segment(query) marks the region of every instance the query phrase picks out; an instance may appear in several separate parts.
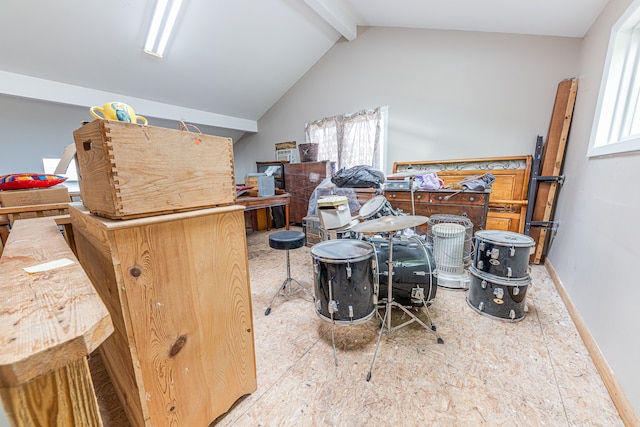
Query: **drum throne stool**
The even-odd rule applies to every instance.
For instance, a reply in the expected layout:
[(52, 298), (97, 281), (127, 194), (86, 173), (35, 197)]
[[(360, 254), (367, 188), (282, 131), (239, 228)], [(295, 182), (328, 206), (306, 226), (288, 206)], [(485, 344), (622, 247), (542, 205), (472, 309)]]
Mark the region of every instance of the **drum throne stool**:
[(265, 311), (265, 316), (270, 314), (272, 306), (278, 296), (282, 294), (288, 298), (291, 294), (291, 287), (290, 283), (295, 283), (308, 295), (312, 298), (313, 297), (309, 291), (295, 279), (291, 277), (290, 268), (290, 259), (289, 250), (299, 248), (306, 245), (306, 237), (304, 232), (292, 230), (273, 232), (269, 237), (269, 244), (271, 248), (286, 251), (286, 258), (287, 276), (272, 299), (269, 305)]

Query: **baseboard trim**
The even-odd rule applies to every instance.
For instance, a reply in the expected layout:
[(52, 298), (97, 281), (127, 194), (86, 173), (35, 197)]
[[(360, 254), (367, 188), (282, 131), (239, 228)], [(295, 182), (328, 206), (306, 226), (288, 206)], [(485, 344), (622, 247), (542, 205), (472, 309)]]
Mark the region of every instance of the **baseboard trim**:
[(549, 274), (555, 285), (557, 290), (567, 309), (599, 373), (625, 426), (640, 426), (640, 421), (627, 397), (620, 386), (596, 342), (588, 329), (575, 305), (573, 303), (550, 261), (546, 259), (544, 264)]

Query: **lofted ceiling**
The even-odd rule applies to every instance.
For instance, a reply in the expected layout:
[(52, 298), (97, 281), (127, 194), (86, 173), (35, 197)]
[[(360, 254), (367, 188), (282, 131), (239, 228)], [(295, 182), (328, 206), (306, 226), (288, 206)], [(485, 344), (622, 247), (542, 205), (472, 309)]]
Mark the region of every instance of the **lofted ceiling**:
[(151, 57), (141, 51), (156, 1), (126, 0), (95, 1), (91, 0), (30, 0), (0, 1), (0, 94), (87, 107), (118, 99), (136, 106), (137, 112), (162, 119), (179, 119), (243, 133), (257, 131), (257, 120), (342, 37), (348, 40), (357, 38), (357, 26), (378, 26), (458, 30), (583, 37), (608, 0), (223, 0), (185, 0), (164, 58)]

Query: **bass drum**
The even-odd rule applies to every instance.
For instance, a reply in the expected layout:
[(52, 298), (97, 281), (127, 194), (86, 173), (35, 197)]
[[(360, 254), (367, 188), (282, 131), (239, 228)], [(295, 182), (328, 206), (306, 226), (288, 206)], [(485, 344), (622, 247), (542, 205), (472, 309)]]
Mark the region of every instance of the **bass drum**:
[[(428, 303), (435, 298), (437, 290), (437, 279), (435, 271), (435, 262), (431, 248), (421, 239), (415, 236), (405, 238), (394, 238), (392, 255), (394, 264), (393, 271), (393, 299), (400, 304), (408, 306), (422, 306), (422, 300), (413, 295), (415, 289), (420, 288), (424, 298)], [(389, 239), (374, 238), (370, 240), (375, 249), (376, 262), (378, 273), (379, 292), (378, 296), (380, 300), (388, 298), (388, 275)]]
[(374, 249), (369, 243), (358, 240), (340, 239), (321, 242), (313, 246), (310, 252), (313, 259), (314, 273), (315, 311), (322, 320), (334, 321), (338, 324), (348, 325), (361, 323), (374, 316), (377, 303), (376, 291), (377, 285), (373, 262)]

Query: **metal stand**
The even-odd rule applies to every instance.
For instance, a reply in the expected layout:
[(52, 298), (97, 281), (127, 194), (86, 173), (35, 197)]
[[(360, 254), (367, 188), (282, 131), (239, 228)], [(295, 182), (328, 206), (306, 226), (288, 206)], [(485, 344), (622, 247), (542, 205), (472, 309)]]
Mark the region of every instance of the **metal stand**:
[[(383, 331), (386, 329), (388, 334), (411, 323), (415, 322), (419, 323), (422, 327), (429, 331), (436, 337), (439, 344), (444, 344), (443, 340), (436, 331), (436, 327), (433, 323), (427, 307), (427, 303), (422, 295), (423, 308), (430, 324), (429, 326), (420, 319), (404, 306), (394, 301), (392, 296), (393, 270), (394, 265), (393, 258), (393, 237), (394, 233), (389, 233), (389, 247), (388, 268), (388, 291), (387, 300), (385, 304), (385, 313), (379, 334), (376, 346), (368, 374), (365, 380), (370, 381), (375, 360)], [(410, 316), (410, 319), (400, 325), (393, 327), (391, 325), (391, 308), (395, 306), (398, 307)]]
[(538, 227), (550, 229), (555, 234), (558, 227), (558, 221), (532, 221), (535, 206), (535, 202), (538, 182), (554, 182), (562, 185), (565, 177), (563, 175), (553, 176), (539, 176), (543, 148), (544, 146), (543, 137), (539, 135), (537, 138), (534, 153), (533, 162), (528, 194), (528, 201), (525, 224), (524, 234), (530, 235), (531, 227)]
[(313, 299), (314, 299), (313, 295), (303, 286), (296, 280), (291, 277), (290, 272), (290, 262), (289, 249), (287, 249), (286, 252), (287, 278), (283, 282), (276, 293), (273, 297), (269, 305), (265, 311), (265, 316), (270, 314), (272, 305), (278, 296), (282, 294), (287, 298), (292, 294), (290, 286), (287, 286), (291, 283), (296, 283), (303, 291)]

